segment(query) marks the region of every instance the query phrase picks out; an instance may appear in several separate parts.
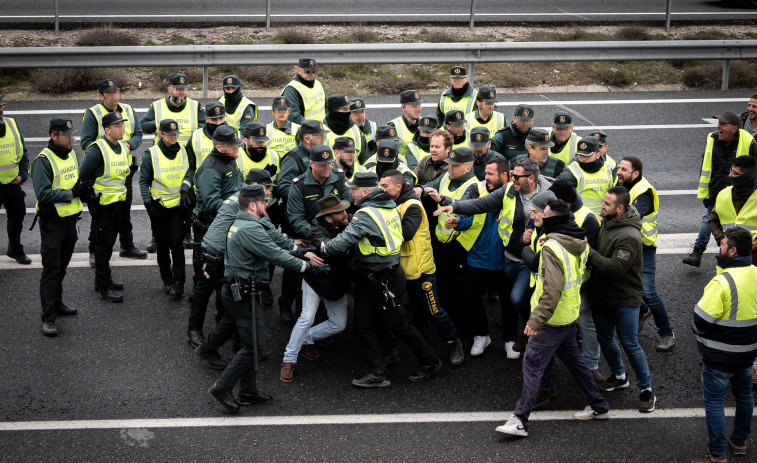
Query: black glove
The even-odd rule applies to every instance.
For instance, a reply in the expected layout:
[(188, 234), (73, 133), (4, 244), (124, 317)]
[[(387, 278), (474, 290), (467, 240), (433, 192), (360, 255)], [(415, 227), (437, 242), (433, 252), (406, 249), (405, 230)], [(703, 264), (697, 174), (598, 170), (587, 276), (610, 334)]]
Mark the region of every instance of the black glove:
[(136, 163), (133, 162), (130, 166), (129, 169), (130, 172), (129, 175), (133, 175), (136, 171), (137, 172), (139, 168)]
[(272, 178), (275, 176), (278, 170), (277, 166), (272, 164), (268, 164), (264, 169), (265, 170), (270, 174)]
[(301, 247), (298, 245), (296, 249), (294, 250), (289, 251), (290, 254), (295, 257), (306, 260), (310, 260), (306, 258), (305, 259), (305, 254), (309, 252), (314, 252), (318, 249), (317, 248), (313, 246)]
[(375, 140), (372, 140), (367, 143), (368, 150), (372, 153), (375, 153), (377, 149), (377, 144)]
[(90, 181), (84, 182), (78, 179), (76, 183), (71, 190), (72, 192), (73, 198), (84, 198), (94, 195), (90, 191), (94, 183)]
[(194, 208), (195, 201), (195, 197), (194, 190), (190, 188), (189, 190), (182, 190), (181, 193), (180, 207), (183, 212), (188, 212)]
[(160, 217), (160, 209), (158, 201), (153, 200), (148, 202), (144, 204), (145, 208), (146, 209), (149, 216), (157, 219), (158, 218)]
[(306, 271), (314, 275), (315, 276), (323, 275), (327, 275), (328, 274), (330, 270), (330, 266), (328, 264), (318, 265), (309, 264), (307, 269)]

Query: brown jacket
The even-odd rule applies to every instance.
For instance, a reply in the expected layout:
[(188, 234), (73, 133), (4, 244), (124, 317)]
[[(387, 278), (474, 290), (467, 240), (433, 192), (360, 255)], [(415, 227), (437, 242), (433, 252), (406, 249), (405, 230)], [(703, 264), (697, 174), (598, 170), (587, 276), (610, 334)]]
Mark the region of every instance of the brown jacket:
[(442, 162), (440, 168), (435, 166), (430, 155), (424, 157), (419, 163), (414, 170), (414, 172), (418, 178), (417, 185), (424, 185), (432, 181), (446, 172), (449, 164)]

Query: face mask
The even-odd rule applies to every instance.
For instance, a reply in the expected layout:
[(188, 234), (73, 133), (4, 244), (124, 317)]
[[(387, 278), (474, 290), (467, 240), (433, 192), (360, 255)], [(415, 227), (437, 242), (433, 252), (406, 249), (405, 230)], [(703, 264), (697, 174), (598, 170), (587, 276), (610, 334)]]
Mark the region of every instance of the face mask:
[(731, 182), (733, 186), (733, 190), (741, 197), (748, 197), (754, 192), (755, 188), (755, 177), (757, 174), (757, 169), (753, 169), (753, 171), (749, 173), (736, 177), (731, 177)]
[(247, 152), (251, 159), (256, 162), (260, 162), (264, 157), (267, 151), (266, 147), (255, 148), (251, 147), (247, 147)]
[(222, 125), (220, 124), (215, 124), (210, 122), (206, 122), (205, 127), (210, 135), (212, 138), (212, 136), (219, 125)]
[(426, 137), (418, 136), (418, 142), (419, 140), (420, 144), (427, 145), (430, 143), (430, 137)]

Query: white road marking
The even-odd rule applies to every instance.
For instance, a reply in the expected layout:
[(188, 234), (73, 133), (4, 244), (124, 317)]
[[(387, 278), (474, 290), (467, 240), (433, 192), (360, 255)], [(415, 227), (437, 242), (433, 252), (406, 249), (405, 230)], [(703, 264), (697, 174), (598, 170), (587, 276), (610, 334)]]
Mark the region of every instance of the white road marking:
[[(422, 413), (393, 414), (308, 415), (271, 417), (258, 416), (248, 417), (219, 417), (152, 419), (93, 420), (0, 422), (0, 431), (42, 431), (96, 429), (136, 429), (214, 427), (269, 426), (357, 425), (386, 424), (446, 423), (486, 422), (497, 423), (506, 421), (511, 412), (507, 411), (490, 412)], [(642, 413), (634, 409), (610, 410), (610, 419), (678, 419), (705, 418), (705, 412), (703, 408), (658, 409), (651, 413)], [(537, 411), (530, 415), (529, 421), (554, 421), (573, 420), (574, 411)], [(725, 409), (725, 416), (733, 417), (736, 409), (730, 407)]]

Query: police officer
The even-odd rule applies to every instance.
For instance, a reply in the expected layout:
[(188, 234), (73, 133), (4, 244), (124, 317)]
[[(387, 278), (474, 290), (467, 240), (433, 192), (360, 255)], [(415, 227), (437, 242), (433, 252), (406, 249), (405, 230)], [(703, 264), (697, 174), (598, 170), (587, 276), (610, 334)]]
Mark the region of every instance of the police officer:
[(473, 111), (478, 92), (470, 85), (466, 68), (461, 66), (455, 66), (451, 68), (450, 77), (450, 86), (441, 96), (436, 111), (436, 115), (439, 120), (443, 119), (451, 110), (457, 110), (462, 111), (464, 115)]
[(422, 159), (430, 154), (430, 137), (432, 132), (438, 128), (439, 124), (435, 116), (424, 116), (419, 119), (418, 126), (418, 130), (415, 134), (412, 142), (406, 145), (405, 150), (405, 157), (407, 164), (410, 169), (415, 169)]
[(342, 94), (333, 94), (328, 97), (327, 102), (327, 114), (323, 121), (325, 127), (329, 129), (326, 145), (332, 146), (337, 137), (346, 136), (354, 139), (356, 150), (356, 155), (359, 157), (362, 152), (367, 151), (366, 142), (364, 137), (359, 127), (351, 121), (350, 102), (348, 95)]
[(599, 148), (600, 156), (610, 166), (617, 175), (618, 168), (617, 164), (612, 157), (608, 154), (609, 146), (607, 143), (607, 134), (601, 130), (595, 130), (589, 135), (594, 137), (598, 139), (599, 144)]
[(356, 153), (354, 140), (349, 137), (338, 137), (334, 142), (332, 147), (334, 155), (334, 170), (343, 174), (347, 182), (351, 182), (357, 172), (363, 172), (367, 171), (365, 167), (355, 162)]
[(8, 249), (5, 254), (20, 264), (27, 265), (31, 264), (31, 260), (25, 253), (20, 240), (24, 217), (26, 212), (24, 200), (25, 195), (20, 186), (27, 180), (29, 173), (29, 162), (27, 149), (21, 132), (14, 118), (4, 118), (4, 101), (0, 95), (0, 207), (6, 207), (7, 219)]
[(94, 189), (98, 196), (89, 201), (89, 209), (92, 216), (91, 226), (94, 230), (95, 240), (95, 289), (105, 301), (119, 303), (123, 301), (123, 284), (113, 281), (109, 262), (122, 218), (123, 206), (127, 193), (125, 183), (127, 176), (130, 175), (133, 162), (132, 154), (123, 141), (124, 125), (122, 114), (117, 111), (103, 115), (102, 122), (104, 136), (88, 147), (79, 169), (80, 182), (94, 182)]
[(55, 322), (58, 315), (76, 315), (78, 310), (64, 303), (62, 299), (62, 283), (78, 237), (76, 225), (82, 210), (81, 196), (88, 197), (92, 192), (92, 183), (85, 184), (78, 181), (78, 160), (73, 150), (74, 130), (71, 119), (53, 118), (50, 122), (49, 129), (50, 139), (47, 146), (37, 157), (31, 165), (31, 175), (37, 201), (37, 213), (40, 220), (41, 254), (43, 269), (40, 281), (40, 295), (42, 310), (42, 333), (48, 336), (55, 336), (58, 332)]
[(489, 132), (489, 136), (493, 137), (496, 132), (506, 127), (507, 123), (505, 115), (499, 111), (495, 111), (496, 97), (496, 89), (492, 86), (480, 86), (476, 99), (476, 110), (465, 115), (468, 133), (477, 127), (485, 127)]
[(554, 142), (550, 140), (550, 136), (548, 132), (543, 129), (536, 128), (531, 130), (526, 138), (526, 143), (527, 155), (519, 155), (511, 161), (512, 166), (519, 159), (527, 157), (535, 161), (539, 167), (540, 174), (552, 178), (556, 178), (565, 170), (565, 163), (561, 160), (549, 154), (550, 147), (554, 146)]
[[(120, 102), (120, 90), (115, 80), (103, 80), (98, 83), (98, 96), (101, 101), (87, 110), (82, 117), (81, 148), (85, 150), (98, 139), (103, 137), (101, 119), (106, 113), (116, 111), (120, 112), (124, 118), (124, 136), (123, 140), (130, 152), (138, 149), (142, 142), (142, 130), (134, 111), (130, 105)], [(147, 253), (135, 247), (133, 237), (133, 227), (131, 221), (131, 209), (133, 193), (132, 179), (137, 166), (135, 162), (129, 175), (126, 180), (127, 195), (125, 200), (121, 203), (123, 207), (120, 225), (119, 234), (121, 245), (120, 257), (139, 259), (146, 259)], [(94, 235), (91, 228), (89, 238), (90, 265), (94, 268)]]
[(386, 378), (382, 344), (379, 333), (383, 325), (388, 328), (400, 339), (408, 344), (421, 363), (420, 368), (410, 376), (410, 381), (421, 381), (429, 379), (440, 370), (442, 362), (415, 328), (408, 323), (404, 307), (405, 275), (400, 264), (400, 246), (403, 240), (401, 219), (390, 194), (378, 189), (378, 179), (374, 173), (362, 173), (356, 175), (353, 185), (353, 199), (359, 208), (354, 218), (343, 232), (321, 247), (323, 255), (343, 254), (353, 247), (357, 247), (353, 260), (354, 272), (354, 301), (355, 325), (365, 344), (372, 369), (364, 376), (351, 382), (354, 386), (367, 388), (388, 387), (392, 383)]
[(510, 161), (520, 155), (524, 155), (528, 154), (526, 147), (526, 138), (533, 125), (534, 111), (532, 106), (524, 104), (518, 104), (515, 109), (511, 125), (497, 131), (492, 138), (492, 149), (502, 154)]
[(550, 150), (551, 155), (563, 161), (566, 165), (570, 164), (577, 151), (578, 141), (582, 138), (573, 132), (574, 126), (572, 119), (572, 113), (565, 111), (557, 111), (554, 116), (550, 138), (554, 145)]
[(495, 158), (505, 158), (501, 154), (491, 149), (490, 131), (485, 126), (479, 126), (472, 129), (469, 134), (469, 144), (474, 156), (473, 172), (479, 181), (483, 181), (485, 177), (485, 167), (489, 161)]
[(174, 73), (169, 78), (168, 92), (169, 96), (151, 103), (147, 112), (140, 121), (142, 132), (146, 134), (156, 133), (154, 143), (159, 142), (159, 137), (156, 131), (161, 120), (170, 118), (175, 120), (179, 125), (179, 143), (186, 145), (195, 130), (204, 124), (205, 112), (201, 104), (197, 101), (187, 97), (189, 85), (187, 76), (183, 73)]
[(406, 147), (413, 139), (418, 130), (418, 122), (420, 117), (422, 100), (418, 90), (406, 90), (400, 93), (400, 103), (403, 114), (385, 124), (396, 129), (400, 144), (400, 153), (404, 154)]
[(296, 74), (283, 90), (281, 96), (285, 97), (289, 103), (290, 107), (290, 113), (288, 117), (290, 121), (300, 124), (305, 120), (309, 120), (322, 121), (326, 115), (325, 110), (326, 97), (324, 88), (321, 82), (316, 79), (317, 64), (315, 59), (311, 58), (301, 58), (298, 63)]
[(365, 101), (361, 98), (355, 97), (350, 99), (350, 118), (355, 125), (360, 129), (365, 139), (367, 150), (372, 153), (375, 153), (376, 145), (376, 133), (378, 126), (376, 122), (367, 119)]
[(579, 193), (585, 205), (596, 215), (600, 215), (605, 193), (615, 185), (616, 177), (611, 168), (601, 159), (599, 151), (598, 140), (593, 137), (586, 137), (577, 143), (578, 162), (571, 163), (557, 178), (569, 181)]
[(242, 133), (244, 142), (241, 155), (237, 158), (237, 164), (244, 177), (252, 169), (264, 169), (269, 172), (274, 181), (278, 180), (279, 159), (277, 152), (273, 149), (266, 147), (266, 143), (270, 140), (267, 134), (266, 126), (257, 122), (251, 122)]
[(163, 119), (159, 125), (159, 142), (143, 153), (139, 183), (143, 202), (148, 214), (157, 246), (157, 260), (164, 291), (171, 296), (171, 300), (180, 301), (183, 297), (185, 278), (185, 259), (182, 242), (184, 234), (184, 215), (180, 209), (182, 179), (189, 166), (188, 155), (184, 146), (178, 143), (179, 130), (178, 123), (172, 119)]
[(227, 124), (238, 130), (241, 134), (248, 123), (257, 121), (258, 111), (257, 105), (242, 94), (241, 87), (241, 82), (238, 76), (234, 75), (228, 75), (223, 78), (222, 84), (224, 93), (218, 100), (225, 107), (226, 119)]
[(288, 152), (297, 146), (296, 135), (301, 125), (287, 120), (290, 113), (290, 105), (286, 98), (282, 97), (274, 97), (272, 104), (272, 109), (273, 121), (266, 125), (266, 129), (269, 139), (265, 147), (274, 149), (281, 158)]
[(192, 183), (196, 171), (214, 148), (213, 135), (216, 129), (223, 124), (227, 124), (226, 112), (223, 104), (218, 102), (210, 102), (205, 109), (205, 114), (204, 125), (193, 131), (189, 141), (185, 143), (189, 160), (189, 169), (186, 175), (186, 179)]
[(398, 153), (400, 149), (398, 143), (394, 140), (381, 140), (378, 145), (375, 157), (375, 162), (370, 162), (366, 163), (365, 167), (367, 171), (376, 173), (378, 177), (382, 176), (384, 172), (391, 170), (397, 170), (401, 172), (406, 182), (412, 187), (416, 186), (417, 180), (415, 173), (399, 160)]
[(326, 142), (326, 130), (322, 122), (312, 120), (303, 122), (300, 129), (301, 141), (298, 145), (283, 156), (280, 162), (280, 170), (277, 193), (286, 203), (292, 185), (293, 179), (298, 176), (306, 172), (310, 158), (310, 151), (313, 146), (322, 145)]
[(452, 149), (461, 148), (461, 147), (468, 148), (468, 143), (467, 134), (465, 128), (465, 114), (459, 110), (452, 110), (444, 117), (445, 129), (453, 135), (453, 140)]
[[(379, 126), (377, 130), (376, 141), (377, 145), (384, 140), (391, 140), (396, 142), (401, 150), (402, 143), (397, 130), (394, 126), (387, 125), (383, 126)], [(360, 164), (366, 167), (374, 166), (376, 162), (376, 154), (375, 153), (369, 157), (363, 156), (358, 157)], [(405, 163), (407, 162), (401, 151), (398, 155), (400, 162)]]
[[(260, 221), (264, 217), (268, 198), (262, 185), (244, 185), (239, 194), (239, 212), (236, 219), (228, 230), (224, 268), (225, 275), (222, 296), (224, 315), (214, 331), (196, 351), (203, 356), (216, 351), (236, 331), (242, 346), (209, 391), (220, 404), (232, 412), (237, 412), (240, 405), (265, 404), (272, 402), (272, 396), (258, 392), (256, 381), (256, 340), (259, 344), (263, 337), (263, 313), (252, 298), (255, 285), (269, 282), (268, 264), (273, 263), (290, 270), (302, 273), (314, 267), (309, 263), (292, 256), (271, 240)], [(238, 398), (233, 395), (233, 389), (238, 382), (240, 386)], [(328, 271), (322, 268), (316, 271)]]

